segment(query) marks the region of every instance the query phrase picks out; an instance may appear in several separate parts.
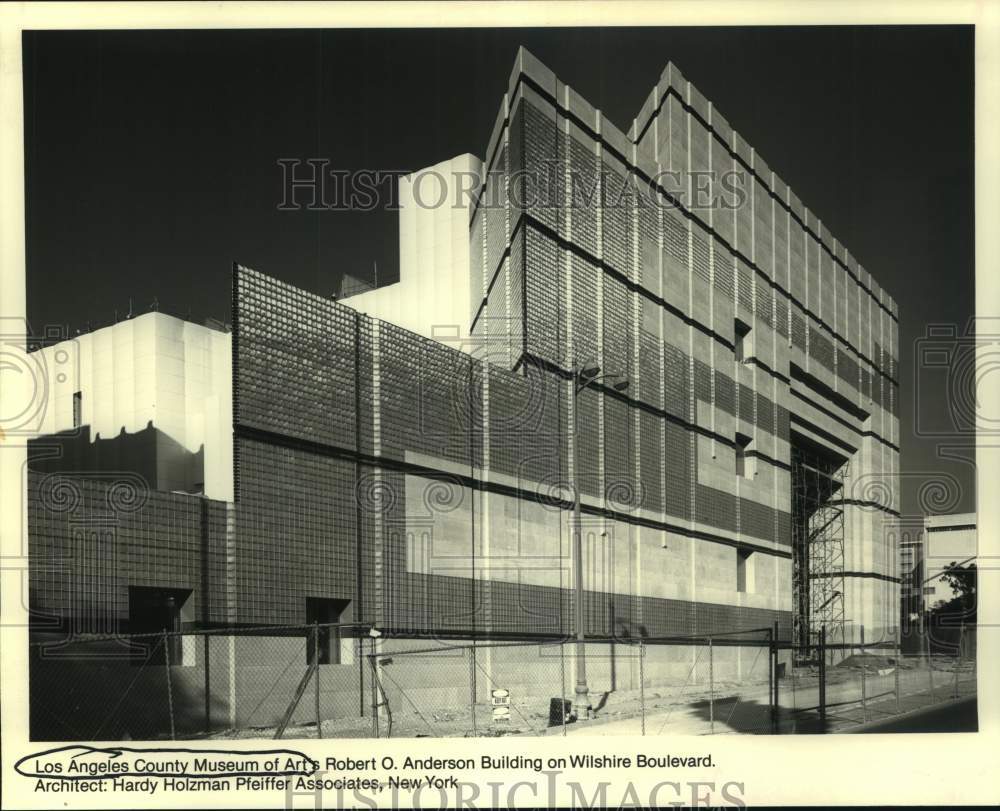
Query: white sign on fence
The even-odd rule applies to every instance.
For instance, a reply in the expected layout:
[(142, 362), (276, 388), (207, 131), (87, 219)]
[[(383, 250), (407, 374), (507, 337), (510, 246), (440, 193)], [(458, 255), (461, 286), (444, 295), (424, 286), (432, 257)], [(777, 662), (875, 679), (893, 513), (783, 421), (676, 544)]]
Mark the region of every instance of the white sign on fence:
[(510, 721), (510, 694), (508, 690), (501, 688), (492, 689), (492, 714), (494, 723), (505, 723)]

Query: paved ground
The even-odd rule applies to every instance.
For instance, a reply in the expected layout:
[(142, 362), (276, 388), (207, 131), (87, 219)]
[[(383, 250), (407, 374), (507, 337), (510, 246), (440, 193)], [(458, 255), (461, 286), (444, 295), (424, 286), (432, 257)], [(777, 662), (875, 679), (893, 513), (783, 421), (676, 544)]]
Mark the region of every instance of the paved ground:
[[(493, 723), (489, 705), (477, 705), (475, 723), (467, 706), (447, 709), (428, 707), (394, 693), (392, 737), (451, 737), (494, 735), (644, 735), (769, 734), (773, 731), (766, 682), (752, 684), (716, 683), (713, 701), (705, 684), (647, 688), (644, 694), (646, 713), (642, 718), (640, 694), (636, 691), (611, 693), (601, 697), (599, 717), (593, 721), (548, 727), (548, 701), (541, 699), (512, 704), (510, 724), (500, 727)], [(820, 699), (816, 675), (798, 671), (779, 681), (779, 733), (798, 734), (869, 731), (864, 725), (874, 726), (873, 731), (918, 731), (930, 725), (925, 731), (938, 731), (948, 712), (921, 712), (953, 703), (956, 696), (955, 668), (951, 662), (938, 663), (930, 672), (921, 662), (904, 660), (899, 670), (899, 700), (895, 693), (897, 671), (870, 665), (865, 671), (863, 706), (861, 667), (839, 667), (828, 670), (825, 720), (815, 711)], [(373, 736), (371, 719), (352, 717), (323, 721), (323, 738), (360, 738)], [(976, 696), (975, 669), (968, 663), (960, 669), (957, 696), (967, 698)], [(257, 729), (223, 733), (214, 737), (271, 737), (274, 729)], [(286, 737), (316, 737), (315, 725), (287, 729)], [(969, 710), (966, 701), (962, 730), (975, 720), (975, 709)], [(379, 736), (388, 732), (384, 712)], [(899, 724), (879, 723), (896, 720)]]
[(857, 733), (941, 732), (976, 732), (978, 728), (978, 704), (976, 696), (969, 696), (934, 706), (922, 708), (906, 714), (859, 726), (851, 731)]
[[(941, 717), (926, 710), (952, 705), (956, 696), (954, 674), (946, 669), (933, 672), (933, 692), (926, 668), (899, 669), (899, 701), (895, 694), (895, 671), (865, 673), (865, 703), (861, 702), (862, 689), (859, 670), (832, 672), (826, 689), (827, 713), (824, 720), (815, 708), (819, 702), (818, 682), (814, 679), (783, 680), (779, 685), (778, 732), (786, 734), (834, 733), (852, 731), (861, 725), (900, 718), (899, 730), (887, 722), (874, 731), (946, 731), (931, 726), (925, 729), (919, 724), (941, 724)], [(567, 724), (566, 728), (552, 727), (545, 732), (549, 735), (683, 735), (771, 733), (771, 721), (766, 685), (751, 688), (711, 702), (704, 698), (648, 712), (643, 716)], [(975, 697), (975, 671), (959, 672), (958, 695), (966, 699)], [(969, 722), (967, 709), (961, 731), (968, 731)], [(974, 725), (976, 715), (973, 709), (971, 717)]]

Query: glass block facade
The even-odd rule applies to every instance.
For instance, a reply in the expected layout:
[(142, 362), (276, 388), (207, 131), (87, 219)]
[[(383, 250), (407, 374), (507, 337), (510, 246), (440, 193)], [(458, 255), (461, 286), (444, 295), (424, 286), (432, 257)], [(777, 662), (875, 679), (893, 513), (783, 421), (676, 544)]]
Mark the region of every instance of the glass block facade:
[[(237, 536), (235, 589), (240, 622), (301, 622), (310, 596), (351, 601), (351, 616), (398, 633), (557, 634), (571, 631), (573, 594), (570, 559), (573, 486), (582, 492), (586, 613), (589, 633), (657, 636), (791, 624), (793, 610), (792, 447), (817, 446), (849, 467), (838, 503), (846, 513), (841, 596), (847, 616), (871, 629), (892, 627), (898, 587), (882, 524), (898, 510), (897, 306), (692, 85), (669, 65), (627, 136), (522, 49), (484, 156), (482, 192), (469, 220), (472, 345), (446, 346), (249, 269), (237, 268), (234, 279), (234, 378)], [(574, 397), (573, 370), (595, 365), (630, 381), (624, 393), (598, 382)]]
[[(236, 465), (235, 600), (237, 621), (243, 624), (302, 623), (308, 597), (350, 601), (350, 619), (371, 622), (394, 634), (561, 635), (571, 631), (569, 424), (571, 406), (563, 379), (532, 360), (511, 370), (409, 332), (245, 268), (237, 268), (234, 281), (234, 344)], [(663, 504), (663, 486), (644, 487), (632, 439), (637, 428), (654, 447), (684, 440), (672, 427), (656, 432), (623, 401), (606, 403), (598, 392), (584, 394), (582, 424), (597, 424), (601, 412), (608, 431), (599, 444), (592, 436), (582, 457), (588, 631), (595, 634), (683, 635), (724, 628), (760, 628), (788, 618), (774, 606), (737, 603), (714, 578), (712, 566), (727, 562), (694, 555), (691, 539), (652, 519), (647, 503)], [(774, 594), (780, 575), (775, 566), (760, 565), (759, 582)], [(302, 398), (336, 404), (325, 410), (298, 407)], [(322, 341), (310, 338), (313, 323), (330, 329)]]
[[(535, 364), (565, 382), (576, 368), (594, 366), (629, 377), (627, 396), (603, 388), (580, 401), (581, 479), (595, 506), (606, 510), (609, 479), (626, 480), (642, 498), (636, 508), (643, 517), (700, 541), (698, 553), (716, 543), (762, 554), (787, 576), (792, 544), (790, 454), (792, 443), (818, 444), (849, 466), (840, 501), (848, 516), (843, 568), (845, 613), (869, 628), (892, 626), (897, 581), (883, 526), (898, 514), (898, 315), (896, 304), (676, 67), (669, 64), (626, 135), (522, 48), (484, 159), (485, 191), (471, 221), (472, 241), (483, 246), (472, 269), (481, 299), (472, 302), (474, 333), (485, 337), (507, 318), (511, 339), (506, 348), (488, 339), (490, 360), (513, 369)], [(749, 475), (735, 475), (735, 455), (745, 444)]]
[(226, 563), (232, 540), (232, 505), (198, 496), (149, 489), (142, 478), (136, 474), (66, 475), (28, 470), (29, 592), (32, 625), (41, 630), (62, 625), (77, 633), (115, 633), (129, 630), (129, 588), (142, 587), (177, 590), (191, 596), (184, 605), (183, 621), (207, 626), (228, 621), (229, 576)]

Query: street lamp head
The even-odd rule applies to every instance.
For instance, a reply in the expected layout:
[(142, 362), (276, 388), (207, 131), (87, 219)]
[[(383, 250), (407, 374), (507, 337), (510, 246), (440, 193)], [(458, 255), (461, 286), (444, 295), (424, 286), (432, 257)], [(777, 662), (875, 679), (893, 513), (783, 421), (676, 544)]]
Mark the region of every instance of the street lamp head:
[(597, 376), (600, 372), (600, 367), (594, 366), (592, 367), (582, 368), (580, 371), (580, 377), (583, 379), (591, 379)]
[(613, 387), (616, 391), (620, 392), (624, 392), (629, 388), (630, 382), (628, 379), (623, 379), (617, 381), (613, 383)]

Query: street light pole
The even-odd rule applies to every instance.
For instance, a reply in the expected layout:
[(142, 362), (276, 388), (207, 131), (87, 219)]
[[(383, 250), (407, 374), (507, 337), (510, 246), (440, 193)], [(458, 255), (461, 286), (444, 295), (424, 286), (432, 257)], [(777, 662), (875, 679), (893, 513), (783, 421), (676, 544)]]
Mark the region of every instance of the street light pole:
[(579, 452), (579, 394), (592, 383), (608, 378), (616, 380), (612, 387), (621, 392), (628, 388), (628, 380), (617, 374), (600, 375), (600, 368), (595, 366), (574, 369), (573, 434), (574, 506), (573, 533), (576, 655), (576, 678), (574, 712), (578, 721), (592, 718), (592, 713), (586, 674), (585, 623), (583, 578), (583, 562)]

